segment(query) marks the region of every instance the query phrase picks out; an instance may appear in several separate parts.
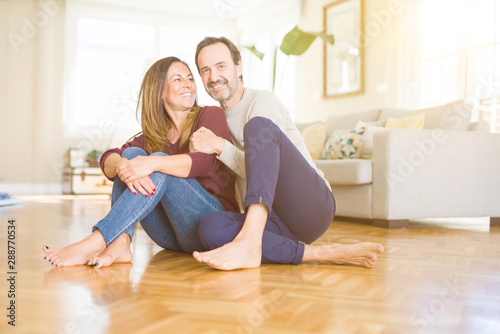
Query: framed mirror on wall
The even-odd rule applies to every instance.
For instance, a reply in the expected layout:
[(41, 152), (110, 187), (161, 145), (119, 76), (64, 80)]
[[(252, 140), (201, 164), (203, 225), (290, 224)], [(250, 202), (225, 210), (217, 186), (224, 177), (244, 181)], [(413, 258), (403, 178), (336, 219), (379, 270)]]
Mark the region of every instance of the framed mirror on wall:
[(323, 7), (324, 21), (324, 28), (327, 34), (333, 34), (335, 38), (334, 46), (324, 42), (324, 63), (323, 70), (324, 74), (323, 85), (323, 94), (324, 98), (335, 98), (362, 94), (364, 91), (364, 66), (363, 43), (364, 0), (337, 0)]

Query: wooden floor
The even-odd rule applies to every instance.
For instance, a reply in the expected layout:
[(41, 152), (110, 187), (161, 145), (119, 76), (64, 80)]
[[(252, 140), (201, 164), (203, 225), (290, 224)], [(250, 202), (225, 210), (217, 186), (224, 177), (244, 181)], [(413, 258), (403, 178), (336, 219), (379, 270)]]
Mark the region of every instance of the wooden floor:
[[(362, 241), (381, 242), (386, 249), (373, 270), (349, 266), (309, 264), (294, 265), (263, 265), (258, 269), (220, 272), (198, 263), (188, 254), (163, 250), (153, 244), (142, 230), (138, 230), (133, 246), (134, 264), (122, 264), (98, 270), (85, 266), (55, 269), (42, 259), (41, 245), (58, 247), (81, 239), (88, 234), (92, 225), (108, 211), (109, 199), (105, 197), (60, 197), (26, 197), (23, 205), (0, 208), (0, 266), (2, 274), (0, 282), (0, 333), (121, 333), (195, 333), (200, 334), (277, 333), (500, 333), (500, 227), (489, 228), (488, 219), (458, 219), (451, 221), (413, 222), (409, 229), (391, 230), (335, 221), (318, 243), (352, 243)], [(9, 218), (16, 220), (16, 327), (8, 326), (8, 299), (7, 235)]]

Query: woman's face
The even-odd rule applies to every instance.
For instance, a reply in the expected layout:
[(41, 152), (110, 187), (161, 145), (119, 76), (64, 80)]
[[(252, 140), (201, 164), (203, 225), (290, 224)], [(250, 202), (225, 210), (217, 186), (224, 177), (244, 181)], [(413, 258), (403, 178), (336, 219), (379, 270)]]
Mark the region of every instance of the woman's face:
[(189, 110), (194, 106), (196, 95), (196, 86), (192, 75), (187, 66), (180, 62), (173, 62), (169, 68), (165, 80), (162, 94), (162, 98), (164, 106), (167, 111), (180, 111)]

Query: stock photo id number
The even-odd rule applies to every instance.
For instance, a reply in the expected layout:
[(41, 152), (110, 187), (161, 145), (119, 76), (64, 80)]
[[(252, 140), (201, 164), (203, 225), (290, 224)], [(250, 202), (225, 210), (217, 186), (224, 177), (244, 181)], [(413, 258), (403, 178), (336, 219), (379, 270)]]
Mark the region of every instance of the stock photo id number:
[(9, 325), (14, 326), (16, 325), (16, 291), (17, 281), (16, 258), (16, 220), (8, 220), (7, 229), (7, 252), (6, 256), (7, 260), (7, 269), (6, 273), (7, 287), (7, 298), (8, 298), (6, 311), (7, 321)]

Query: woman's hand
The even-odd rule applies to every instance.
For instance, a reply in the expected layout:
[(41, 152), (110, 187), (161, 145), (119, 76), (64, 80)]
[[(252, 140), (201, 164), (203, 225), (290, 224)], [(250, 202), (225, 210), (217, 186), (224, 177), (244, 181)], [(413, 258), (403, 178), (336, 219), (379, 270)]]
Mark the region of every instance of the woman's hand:
[(152, 181), (149, 176), (145, 176), (145, 177), (140, 178), (131, 182), (127, 183), (126, 184), (131, 192), (135, 195), (137, 191), (144, 195), (146, 197), (148, 197), (148, 195), (153, 195), (156, 190), (154, 185)]
[(116, 171), (118, 176), (129, 188), (135, 194), (136, 190), (140, 192), (144, 195), (150, 194), (155, 191), (155, 187), (149, 176), (155, 171), (148, 156), (139, 156), (129, 160), (123, 157), (116, 165)]

